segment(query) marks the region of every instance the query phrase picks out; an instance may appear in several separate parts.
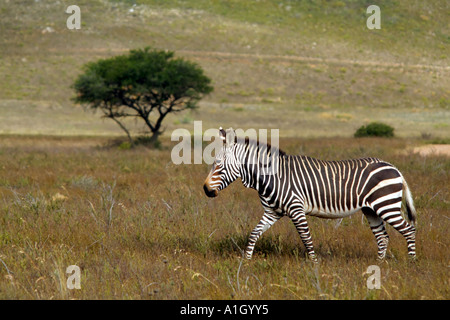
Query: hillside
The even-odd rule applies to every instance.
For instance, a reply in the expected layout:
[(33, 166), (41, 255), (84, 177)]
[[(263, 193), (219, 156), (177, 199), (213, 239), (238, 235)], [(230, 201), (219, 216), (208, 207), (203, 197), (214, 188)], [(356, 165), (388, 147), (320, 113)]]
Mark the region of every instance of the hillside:
[(204, 120), (204, 129), (218, 126), (280, 128), (283, 136), (349, 136), (362, 124), (376, 119), (394, 125), (399, 136), (448, 137), (450, 109), (449, 5), (447, 1), (379, 1), (381, 12), (381, 30), (369, 30), (366, 26), (366, 1), (164, 1), (115, 1), (77, 1), (81, 11), (81, 30), (67, 30), (66, 20), (69, 16), (65, 11), (71, 1), (5, 1), (0, 4), (0, 74), (0, 109), (1, 133), (17, 133), (75, 135), (121, 135), (115, 125), (83, 111), (80, 106), (74, 106), (70, 99), (74, 93), (70, 87), (84, 63), (104, 57), (126, 53), (129, 49), (147, 46), (175, 51), (177, 55), (198, 62), (213, 80), (214, 92), (203, 100), (199, 111), (168, 117), (166, 134), (180, 126), (192, 129), (192, 120)]

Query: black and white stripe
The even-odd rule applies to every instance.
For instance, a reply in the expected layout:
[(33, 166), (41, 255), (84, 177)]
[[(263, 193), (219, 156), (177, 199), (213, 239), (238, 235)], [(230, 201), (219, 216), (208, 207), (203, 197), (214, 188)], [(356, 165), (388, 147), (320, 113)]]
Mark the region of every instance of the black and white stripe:
[[(379, 259), (384, 259), (388, 243), (388, 235), (385, 228), (385, 222), (391, 225), (406, 238), (409, 256), (415, 257), (415, 226), (416, 214), (411, 194), (405, 180), (399, 170), (392, 165), (377, 158), (369, 158), (338, 161), (324, 161), (305, 156), (288, 155), (277, 149), (265, 144), (260, 144), (256, 141), (235, 138), (224, 143), (222, 151), (217, 154), (216, 160), (204, 186), (207, 196), (217, 196), (218, 192), (240, 177), (245, 186), (257, 190), (264, 209), (263, 217), (251, 233), (246, 251), (246, 258), (251, 259), (256, 242), (263, 232), (283, 216), (288, 216), (294, 224), (307, 250), (309, 257), (315, 261), (316, 257), (306, 217), (308, 215), (324, 218), (341, 218), (362, 210), (368, 221), (377, 241)], [(403, 198), (405, 201), (409, 223), (402, 217), (401, 208)], [(223, 140), (230, 132), (221, 130)]]

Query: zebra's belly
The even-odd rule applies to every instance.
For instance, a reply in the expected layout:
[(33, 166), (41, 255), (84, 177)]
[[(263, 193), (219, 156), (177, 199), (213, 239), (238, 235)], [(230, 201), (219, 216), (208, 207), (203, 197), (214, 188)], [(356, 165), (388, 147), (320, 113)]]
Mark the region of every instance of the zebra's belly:
[(336, 219), (346, 217), (355, 213), (360, 210), (360, 208), (344, 211), (332, 211), (314, 208), (312, 208), (308, 210), (307, 209), (306, 214), (309, 215), (322, 218), (331, 219)]

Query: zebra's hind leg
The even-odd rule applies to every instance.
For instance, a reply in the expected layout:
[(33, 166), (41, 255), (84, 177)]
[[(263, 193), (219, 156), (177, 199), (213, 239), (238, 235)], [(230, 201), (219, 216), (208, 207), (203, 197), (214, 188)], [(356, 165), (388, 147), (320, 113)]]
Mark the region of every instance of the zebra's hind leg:
[(389, 237), (386, 231), (384, 222), (371, 208), (365, 207), (361, 209), (368, 221), (371, 229), (376, 239), (378, 248), (378, 260), (384, 260), (386, 253), (389, 240)]
[(314, 252), (312, 240), (305, 214), (302, 210), (301, 212), (295, 213), (291, 213), (290, 217), (296, 228), (300, 236), (302, 241), (306, 248), (309, 258), (314, 262), (318, 262), (315, 252)]
[(401, 202), (398, 209), (388, 209), (381, 212), (377, 212), (381, 218), (392, 226), (401, 234), (405, 237), (407, 243), (408, 251), (409, 256), (414, 259), (416, 258), (415, 243), (415, 227), (407, 222), (403, 217), (400, 208)]

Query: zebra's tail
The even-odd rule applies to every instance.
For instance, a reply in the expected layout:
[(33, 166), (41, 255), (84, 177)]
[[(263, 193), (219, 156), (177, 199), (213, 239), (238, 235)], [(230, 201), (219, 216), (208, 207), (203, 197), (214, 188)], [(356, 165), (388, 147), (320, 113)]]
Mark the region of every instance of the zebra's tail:
[(407, 183), (403, 176), (402, 175), (402, 180), (403, 186), (405, 193), (405, 200), (407, 215), (410, 222), (414, 227), (415, 224), (417, 219), (417, 215), (413, 200), (412, 195), (409, 188)]

